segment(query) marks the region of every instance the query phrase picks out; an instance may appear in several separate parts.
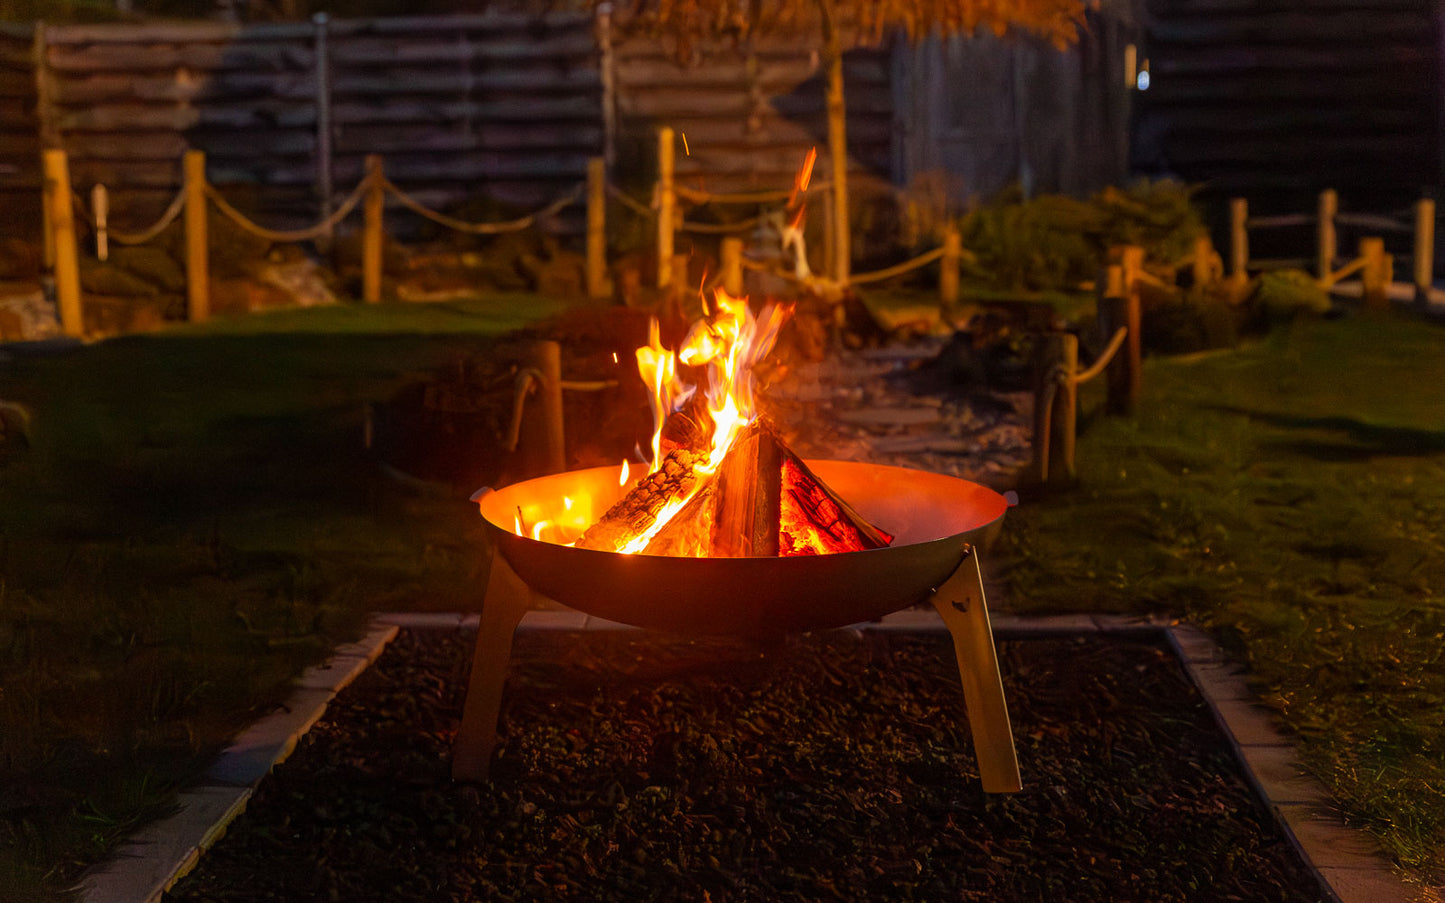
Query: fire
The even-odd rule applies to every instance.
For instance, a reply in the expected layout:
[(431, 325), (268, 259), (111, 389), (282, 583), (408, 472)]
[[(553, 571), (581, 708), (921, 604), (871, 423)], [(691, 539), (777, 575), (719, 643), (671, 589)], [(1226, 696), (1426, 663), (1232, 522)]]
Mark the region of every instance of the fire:
[[(650, 475), (663, 463), (663, 433), (667, 418), (690, 400), (698, 387), (682, 382), (677, 373), (677, 363), (705, 368), (707, 409), (713, 429), (706, 460), (695, 468), (699, 474), (715, 473), (739, 433), (757, 418), (752, 368), (772, 351), (780, 331), (792, 313), (793, 306), (770, 303), (755, 317), (744, 297), (732, 297), (720, 289), (714, 295), (713, 316), (695, 322), (676, 353), (662, 348), (657, 320), (651, 321), (648, 345), (636, 349), (640, 374), (651, 390), (650, 403), (654, 418)], [(704, 482), (699, 479), (691, 492), (670, 498), (647, 530), (640, 532), (618, 551), (638, 553), (687, 503)]]

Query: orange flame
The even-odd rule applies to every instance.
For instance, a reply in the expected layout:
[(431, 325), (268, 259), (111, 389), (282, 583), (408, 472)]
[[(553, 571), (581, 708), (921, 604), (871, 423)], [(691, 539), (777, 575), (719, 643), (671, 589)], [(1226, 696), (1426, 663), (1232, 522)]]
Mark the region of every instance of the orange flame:
[[(706, 367), (707, 385), (704, 391), (714, 429), (706, 461), (696, 467), (703, 474), (715, 473), (738, 435), (758, 416), (754, 400), (753, 367), (771, 352), (780, 331), (792, 313), (793, 305), (768, 304), (760, 315), (754, 316), (745, 297), (734, 298), (720, 289), (715, 293), (713, 317), (695, 322), (675, 356), (661, 348), (657, 323), (651, 323), (649, 345), (638, 349), (639, 372), (652, 389), (651, 404), (654, 415), (653, 470), (661, 465), (661, 435), (666, 416), (690, 398), (696, 387), (682, 384), (676, 377), (676, 360), (690, 366)], [(620, 551), (627, 554), (641, 551), (705, 483), (699, 479), (692, 493), (669, 499), (647, 530), (632, 538)]]

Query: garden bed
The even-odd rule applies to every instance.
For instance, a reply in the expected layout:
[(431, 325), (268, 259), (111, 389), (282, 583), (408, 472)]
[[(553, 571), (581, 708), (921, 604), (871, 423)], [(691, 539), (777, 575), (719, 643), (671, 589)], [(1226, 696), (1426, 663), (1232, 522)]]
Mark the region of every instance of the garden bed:
[(372, 668), (341, 694), (291, 757), (263, 782), (244, 815), (167, 898), (172, 901), (355, 900), (915, 899), (1318, 900), (1320, 887), (1252, 795), (1206, 707), (1163, 642), (1150, 635), (1006, 640), (999, 649), (1026, 788), (1015, 796), (986, 796), (980, 790), (948, 635), (837, 631), (759, 645), (733, 640), (689, 640), (642, 632), (528, 633), (519, 637), (504, 716), (506, 734), (489, 784), (460, 786), (449, 781), (450, 743), (457, 724), (472, 634), (453, 631), (403, 632)]

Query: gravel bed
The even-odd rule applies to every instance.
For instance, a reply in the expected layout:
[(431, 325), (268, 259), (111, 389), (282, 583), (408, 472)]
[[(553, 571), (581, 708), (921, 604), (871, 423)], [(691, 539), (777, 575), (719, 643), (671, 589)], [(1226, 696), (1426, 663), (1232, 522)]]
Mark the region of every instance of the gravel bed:
[(449, 760), (473, 634), (453, 631), (404, 631), (373, 667), (342, 693), (289, 759), (264, 781), (245, 812), (167, 901), (677, 900), (1310, 901), (1322, 899), (1317, 883), (1253, 797), (1205, 707), (1162, 642), (1149, 637), (1041, 638), (1000, 642), (1000, 656), (1025, 781), (1020, 794), (988, 797), (980, 789), (950, 642), (945, 635), (836, 631), (787, 638), (772, 644), (676, 638), (650, 632), (528, 633), (519, 637), (504, 708), (505, 737), (488, 784), (463, 786), (449, 781)]

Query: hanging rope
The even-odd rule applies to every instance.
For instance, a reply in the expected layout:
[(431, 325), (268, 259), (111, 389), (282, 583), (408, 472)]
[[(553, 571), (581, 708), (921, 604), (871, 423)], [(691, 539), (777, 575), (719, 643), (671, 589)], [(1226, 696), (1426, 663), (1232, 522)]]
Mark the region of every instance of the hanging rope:
[(753, 229), (764, 221), (765, 216), (760, 214), (745, 220), (733, 223), (712, 224), (692, 222), (684, 220), (679, 226), (679, 230), (703, 234), (728, 234)]
[(1084, 383), (1094, 378), (1107, 367), (1122, 345), (1128, 331), (1126, 327), (1120, 327), (1115, 332), (1108, 345), (1096, 361), (1087, 369), (1074, 375), (1061, 374), (1060, 379), (1071, 379), (1076, 385)]
[(205, 196), (214, 203), (219, 211), (243, 229), (273, 242), (299, 242), (329, 235), (334, 227), (346, 218), (362, 200), (371, 183), (372, 176), (368, 175), (362, 179), (353, 191), (328, 218), (310, 227), (298, 230), (273, 230), (255, 223), (234, 207), (209, 183), (204, 185)]
[[(155, 238), (176, 220), (184, 208), (184, 189), (180, 189), (155, 224), (138, 232), (128, 232), (117, 230), (107, 223), (104, 231), (110, 239), (120, 244), (133, 245), (143, 244)], [(72, 192), (72, 199), (74, 208), (86, 225), (98, 233), (101, 229), (98, 220), (80, 195)]]
[(639, 202), (609, 182), (606, 186), (607, 192), (610, 196), (618, 200), (623, 206), (642, 218), (656, 218), (656, 210)]
[(108, 234), (111, 240), (124, 245), (139, 245), (150, 241), (158, 236), (178, 218), (184, 208), (185, 192), (181, 188), (172, 200), (157, 222), (147, 229), (137, 232), (125, 232), (108, 227)]
[[(674, 185), (674, 192), (680, 197), (696, 205), (717, 204), (767, 204), (787, 201), (792, 197), (793, 189), (763, 190), (751, 192), (721, 193), (712, 193), (679, 185)], [(831, 187), (831, 182), (814, 182), (809, 187), (806, 193), (815, 193)]]
[(427, 208), (388, 179), (383, 178), (383, 186), (405, 207), (420, 216), (454, 230), (474, 234), (490, 235), (516, 231), (530, 227), (539, 219), (551, 216), (580, 199), (586, 186), (579, 186), (566, 196), (558, 199), (546, 207), (525, 216), (509, 221), (486, 223), (467, 222)]
[(888, 279), (908, 272), (940, 259), (944, 256), (945, 249), (940, 247), (897, 265), (885, 269), (851, 276), (848, 280), (848, 285), (856, 285)]

